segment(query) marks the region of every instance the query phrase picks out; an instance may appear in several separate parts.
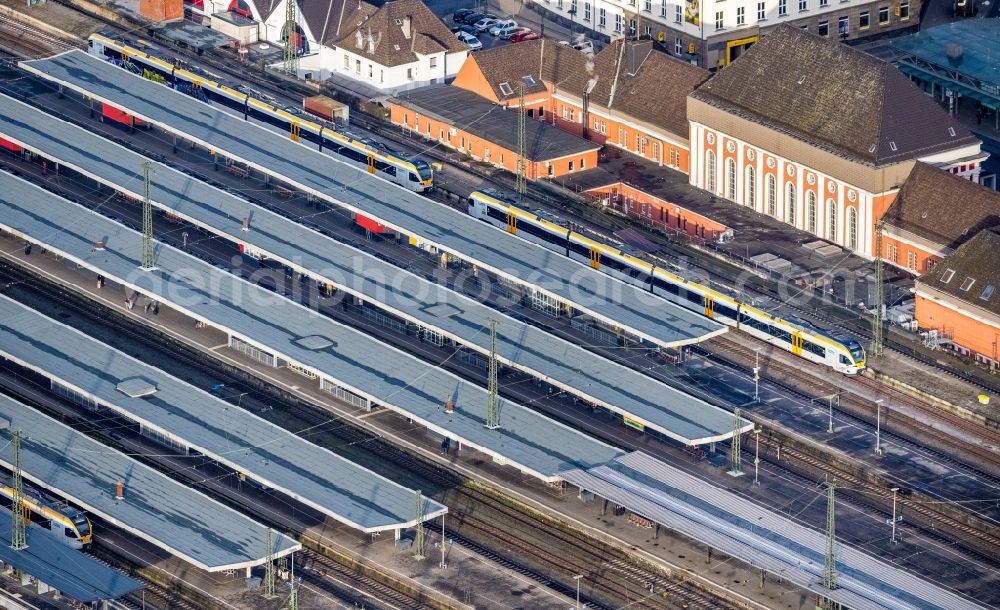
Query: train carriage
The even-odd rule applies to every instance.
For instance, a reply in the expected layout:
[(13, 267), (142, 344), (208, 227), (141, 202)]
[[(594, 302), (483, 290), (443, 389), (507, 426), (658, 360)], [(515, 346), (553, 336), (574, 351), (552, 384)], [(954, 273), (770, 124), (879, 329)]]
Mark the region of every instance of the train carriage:
[[(84, 513), (64, 502), (50, 498), (43, 493), (25, 485), (25, 493), (23, 497), (22, 514), (61, 543), (75, 549), (88, 549), (92, 542), (92, 530), (90, 521)], [(0, 505), (7, 509), (11, 509), (13, 504), (13, 489), (7, 485), (0, 485)]]
[(781, 319), (712, 289), (688, 280), (571, 229), (516, 207), (514, 201), (498, 193), (478, 190), (470, 195), (468, 210), (471, 215), (525, 239), (545, 246), (624, 281), (634, 284), (708, 317), (735, 328), (803, 358), (823, 365), (848, 375), (858, 374), (865, 367), (865, 351), (853, 338), (835, 336), (803, 321)]
[(360, 139), (326, 124), (318, 122), (275, 106), (257, 97), (251, 89), (245, 88), (241, 91), (217, 82), (210, 78), (176, 66), (147, 52), (99, 34), (92, 34), (88, 41), (90, 53), (119, 63), (137, 73), (186, 93), (200, 100), (221, 105), (251, 118), (286, 131), (293, 140), (310, 142), (345, 161), (416, 192), (425, 192), (433, 186), (433, 171), (427, 160), (402, 154), (370, 139)]

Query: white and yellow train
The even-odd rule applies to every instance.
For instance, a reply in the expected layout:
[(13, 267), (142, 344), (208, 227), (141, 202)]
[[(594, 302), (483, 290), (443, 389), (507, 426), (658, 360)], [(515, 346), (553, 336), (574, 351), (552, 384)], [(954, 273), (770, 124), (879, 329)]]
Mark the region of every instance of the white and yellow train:
[(433, 186), (433, 169), (427, 161), (418, 157), (407, 156), (390, 149), (379, 142), (365, 138), (359, 138), (275, 106), (255, 97), (248, 90), (240, 91), (188, 70), (182, 69), (145, 51), (99, 34), (92, 34), (88, 39), (89, 52), (93, 55), (139, 69), (147, 77), (179, 90), (185, 91), (202, 100), (221, 104), (246, 116), (278, 127), (287, 131), (291, 139), (309, 141), (343, 160), (416, 192), (426, 191)]
[(858, 374), (865, 366), (865, 351), (857, 340), (847, 337), (837, 337), (808, 323), (781, 319), (715, 290), (687, 280), (673, 273), (527, 211), (520, 209), (499, 194), (477, 191), (468, 198), (469, 214), (527, 240), (538, 243), (629, 283), (640, 286), (707, 317), (733, 327), (808, 360), (821, 364), (848, 375)]
[[(92, 542), (92, 530), (91, 523), (86, 514), (64, 502), (51, 499), (40, 492), (26, 485), (22, 505), (22, 515), (37, 525), (61, 543), (76, 549), (88, 549)], [(13, 490), (9, 485), (0, 485), (0, 502), (5, 508), (12, 509), (13, 499)]]

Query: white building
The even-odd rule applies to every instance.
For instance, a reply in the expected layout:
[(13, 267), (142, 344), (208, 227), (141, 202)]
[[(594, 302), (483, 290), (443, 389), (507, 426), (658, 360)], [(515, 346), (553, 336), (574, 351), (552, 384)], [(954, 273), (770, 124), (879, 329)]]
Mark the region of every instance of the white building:
[[(389, 93), (450, 80), (455, 77), (468, 54), (468, 48), (419, 0), (390, 0), (379, 8), (362, 0), (292, 0), (297, 2), (296, 16), (298, 45), (300, 50), (299, 77), (322, 81), (336, 74), (355, 80), (371, 88)], [(288, 0), (202, 0), (192, 8), (205, 14), (233, 13), (252, 20), (257, 24), (259, 39), (283, 46), (287, 37), (285, 23)]]
[(922, 0), (533, 0), (537, 8), (561, 23), (583, 27), (599, 37), (611, 39), (626, 37), (645, 37), (660, 41), (675, 55), (707, 68), (724, 67), (770, 29), (780, 24), (790, 24), (829, 38), (851, 39), (878, 34), (901, 28), (916, 27)]

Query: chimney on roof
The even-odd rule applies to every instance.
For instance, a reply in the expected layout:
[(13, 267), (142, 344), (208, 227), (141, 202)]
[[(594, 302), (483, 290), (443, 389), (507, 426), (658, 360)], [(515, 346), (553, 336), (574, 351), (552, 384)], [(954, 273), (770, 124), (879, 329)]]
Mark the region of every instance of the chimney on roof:
[(364, 36), (361, 30), (359, 28), (356, 32), (356, 46), (359, 50), (364, 48)]
[(247, 232), (245, 231), (249, 231), (249, 221), (250, 223), (249, 217), (244, 217), (242, 220), (242, 231)]
[(412, 34), (412, 15), (406, 15), (402, 20), (402, 24), (401, 26), (403, 34), (406, 39), (410, 39)]
[(653, 40), (644, 40), (642, 41), (629, 41), (625, 43), (627, 45), (626, 56), (626, 74), (630, 76), (635, 76), (648, 56), (651, 52), (653, 47)]
[(122, 481), (118, 479), (116, 486), (115, 498), (116, 502), (120, 502), (124, 500), (124, 486)]
[(962, 61), (964, 54), (964, 48), (962, 45), (954, 43), (948, 43), (946, 50), (947, 61), (953, 66), (958, 66)]
[(446, 413), (452, 413), (454, 407), (453, 402), (450, 398), (445, 402), (444, 407)]

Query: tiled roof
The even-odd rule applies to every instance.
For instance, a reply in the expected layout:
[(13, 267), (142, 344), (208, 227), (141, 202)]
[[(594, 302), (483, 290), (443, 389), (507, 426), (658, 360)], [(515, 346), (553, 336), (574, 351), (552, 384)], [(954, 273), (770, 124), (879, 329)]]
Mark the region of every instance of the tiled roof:
[(686, 112), (686, 97), (709, 77), (708, 71), (655, 50), (650, 42), (628, 42), (620, 40), (605, 47), (593, 59), (592, 70), (585, 67), (575, 73), (559, 88), (580, 97), (591, 83), (590, 104), (595, 104), (640, 121), (658, 126), (685, 139), (689, 136)]
[(781, 24), (694, 92), (693, 97), (835, 153), (870, 164), (887, 164), (976, 143), (974, 136), (890, 64), (838, 42)]
[[(400, 92), (393, 100), (401, 105), (416, 111), (423, 115), (445, 122), (477, 137), (500, 146), (510, 151), (518, 151), (518, 112), (498, 105), (468, 90), (448, 85), (431, 85), (426, 87)], [(600, 148), (599, 144), (577, 137), (539, 120), (526, 120), (525, 125), (526, 156), (530, 161), (539, 162), (579, 154)]]
[[(955, 248), (985, 228), (1000, 225), (1000, 193), (948, 172), (923, 163), (917, 163), (903, 184), (896, 198), (883, 217), (888, 226), (895, 227), (950, 248)], [(1000, 267), (1000, 250), (995, 263)]]
[(453, 53), (467, 50), (466, 46), (460, 42), (442, 21), (419, 0), (391, 0), (367, 15), (367, 19), (359, 20), (360, 25), (346, 24), (341, 27), (339, 36), (335, 42), (337, 46), (370, 59), (383, 66), (396, 66), (418, 61), (418, 54), (425, 55), (441, 52)]
[(918, 279), (918, 290), (922, 286), (939, 291), (961, 300), (968, 304), (1000, 315), (1000, 265), (998, 261), (1000, 250), (1000, 226), (981, 231), (963, 244), (943, 261)]
[[(304, 22), (315, 40), (323, 44), (331, 45), (345, 32), (355, 27), (376, 11), (377, 7), (362, 0), (295, 0), (300, 23)], [(264, 22), (276, 11), (285, 11), (285, 4), (280, 0), (256, 0), (255, 5)]]
[[(497, 99), (501, 101), (517, 97), (517, 85), (524, 76), (530, 75), (536, 84), (524, 87), (526, 95), (544, 92), (546, 88), (545, 83), (557, 84), (562, 82), (574, 73), (583, 69), (587, 59), (587, 55), (569, 47), (543, 38), (534, 40), (502, 45), (476, 53), (472, 56)], [(505, 82), (510, 85), (513, 92), (508, 94), (501, 91), (500, 84)]]

